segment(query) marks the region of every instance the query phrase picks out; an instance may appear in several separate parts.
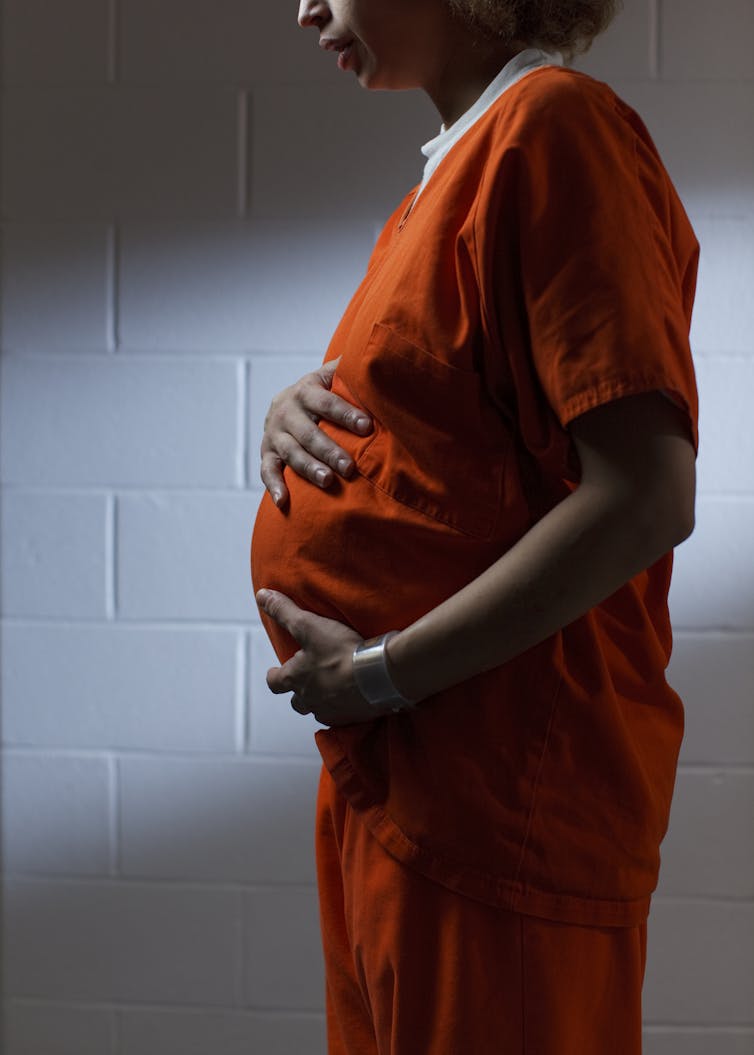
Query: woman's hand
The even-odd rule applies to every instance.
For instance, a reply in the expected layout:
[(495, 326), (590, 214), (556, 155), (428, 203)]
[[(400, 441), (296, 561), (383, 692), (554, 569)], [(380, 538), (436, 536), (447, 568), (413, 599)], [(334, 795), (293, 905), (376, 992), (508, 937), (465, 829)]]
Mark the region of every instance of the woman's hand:
[(267, 685), (274, 694), (293, 692), (292, 707), (301, 715), (312, 713), (317, 721), (327, 726), (339, 726), (373, 720), (391, 709), (383, 711), (366, 701), (356, 685), (353, 674), (353, 652), (363, 639), (348, 626), (301, 609), (289, 598), (279, 592), (263, 589), (255, 596), (260, 608), (288, 632), (302, 647), (284, 665), (268, 670)]
[(372, 421), (363, 411), (331, 392), (332, 380), (340, 359), (329, 362), (282, 391), (273, 400), (265, 420), (261, 452), (261, 479), (278, 507), (287, 501), (288, 495), (283, 476), (283, 466), (288, 465), (295, 473), (325, 490), (334, 481), (333, 471), (347, 479), (354, 469), (352, 458), (318, 427), (318, 421), (324, 419), (359, 435), (368, 435), (372, 427)]

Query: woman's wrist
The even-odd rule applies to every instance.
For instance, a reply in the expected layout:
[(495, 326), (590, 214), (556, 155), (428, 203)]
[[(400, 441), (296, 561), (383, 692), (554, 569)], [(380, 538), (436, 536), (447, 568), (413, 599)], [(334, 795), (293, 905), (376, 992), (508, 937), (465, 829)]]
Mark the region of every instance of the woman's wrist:
[(432, 693), (426, 688), (420, 675), (417, 677), (416, 663), (412, 664), (411, 649), (411, 635), (407, 630), (403, 630), (390, 638), (386, 643), (385, 650), (385, 655), (388, 671), (395, 687), (403, 697), (418, 703)]
[(381, 708), (388, 707), (394, 711), (400, 711), (413, 706), (415, 701), (403, 696), (393, 680), (387, 657), (387, 644), (397, 635), (399, 631), (390, 631), (381, 635), (361, 641), (354, 650), (352, 658), (352, 673), (358, 689), (366, 701), (373, 706)]

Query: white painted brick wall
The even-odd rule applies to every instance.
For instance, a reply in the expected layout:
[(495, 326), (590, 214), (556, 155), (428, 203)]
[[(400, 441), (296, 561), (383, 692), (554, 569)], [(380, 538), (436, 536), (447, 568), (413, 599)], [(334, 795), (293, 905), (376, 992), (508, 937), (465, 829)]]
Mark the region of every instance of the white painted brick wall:
[(122, 351), (223, 353), (311, 353), (321, 354), (353, 291), (354, 277), (362, 272), (373, 243), (373, 226), (365, 218), (334, 231), (330, 216), (311, 220), (266, 219), (221, 222), (192, 220), (181, 223), (128, 223), (122, 231), (119, 274), (118, 331)]
[(232, 757), (195, 760), (141, 757), (121, 759), (118, 765), (120, 856), (120, 873), (131, 878), (191, 879), (252, 884), (311, 884), (315, 883), (313, 848), (314, 807), (319, 769), (315, 763), (278, 760), (250, 761)]
[(117, 544), (119, 613), (127, 620), (153, 619), (243, 621), (249, 618), (249, 525), (255, 519), (259, 495), (253, 492), (221, 493), (207, 491), (203, 493), (126, 494), (119, 498)]
[(754, 7), (749, 0), (721, 0), (713, 7), (702, 0), (676, 0), (662, 3), (659, 34), (662, 76), (666, 79), (682, 81), (704, 79), (718, 79), (723, 75), (733, 79), (751, 78), (751, 42), (754, 37)]
[(6, 214), (17, 219), (95, 219), (126, 216), (233, 216), (238, 198), (238, 90), (228, 86), (162, 86), (158, 93), (148, 85), (85, 85), (68, 85), (63, 93), (58, 86), (8, 86), (4, 98), (3, 207)]
[[(307, 105), (302, 105), (301, 85), (273, 85), (252, 93), (251, 120), (254, 143), (251, 167), (251, 202), (254, 215), (307, 219), (317, 216), (333, 233), (352, 223), (363, 223), (365, 213), (388, 216), (408, 191), (421, 177), (422, 154), (417, 155), (417, 147), (438, 132), (437, 112), (423, 95), (404, 92), (364, 94), (356, 82), (317, 86), (307, 90)], [(391, 142), (398, 163), (386, 164), (385, 148)]]
[[(120, 1043), (122, 1055), (163, 1055), (167, 1052), (183, 1055), (256, 1055), (291, 1055), (297, 1053), (309, 1055), (325, 1055), (323, 1014), (310, 1012), (242, 1012), (206, 1013), (135, 1009), (121, 1019)], [(301, 955), (300, 945), (294, 955)]]
[(265, 755), (287, 755), (311, 757), (314, 731), (319, 727), (313, 716), (299, 716), (284, 702), (287, 698), (272, 695), (267, 688), (265, 678), (267, 670), (278, 663), (265, 633), (260, 627), (251, 633), (250, 684), (250, 745), (253, 752)]
[(6, 617), (46, 617), (66, 620), (81, 619), (100, 620), (106, 617), (106, 589), (108, 570), (107, 538), (108, 504), (103, 495), (73, 492), (8, 490), (4, 495), (0, 512), (0, 537), (2, 541), (2, 575), (0, 579), (0, 608)]
[(752, 135), (754, 106), (754, 79), (729, 79), (727, 68), (720, 66), (718, 80), (702, 76), (709, 71), (700, 69), (698, 80), (628, 80), (608, 79), (622, 97), (640, 113), (652, 135), (687, 209), (693, 220), (735, 216), (749, 221), (754, 205), (754, 139)]
[[(686, 727), (681, 753), (682, 761), (690, 765), (750, 766), (754, 739), (754, 709), (751, 705), (754, 680), (754, 636), (750, 633), (676, 631), (673, 653), (669, 670), (669, 679), (684, 700), (686, 713)], [(678, 571), (679, 579), (684, 572)]]
[[(754, 536), (754, 495), (711, 496), (701, 493), (697, 502), (696, 528), (692, 536), (676, 553), (675, 562), (676, 575), (671, 588), (671, 611), (677, 629), (707, 629), (754, 630), (754, 561), (752, 557), (752, 540)], [(719, 427), (725, 427), (725, 419), (718, 417)]]
[(319, 61), (322, 57), (295, 25), (296, 8), (284, 3), (271, 3), (262, 10), (247, 0), (160, 0), (157, 18), (153, 0), (127, 0), (121, 5), (118, 65), (124, 80), (134, 82), (182, 83), (186, 81), (212, 83), (228, 81), (258, 86), (296, 81), (308, 86), (313, 82), (322, 84), (342, 79), (333, 64)]
[(96, 82), (101, 84), (107, 76), (110, 65), (110, 49), (111, 31), (110, 5), (98, 0), (68, 0), (63, 4), (40, 0), (4, 0), (2, 47), (3, 80), (10, 84), (19, 82), (27, 84)]
[[(250, 593), (247, 544), (260, 492), (257, 454), (270, 396), (318, 363), (386, 215), (421, 174), (419, 146), (440, 124), (428, 100), (412, 93), (364, 95), (295, 25), (296, 4), (221, 0), (5, 0), (2, 25), (3, 99), (0, 467), (2, 471), (2, 695), (5, 1053), (12, 1055), (324, 1055), (324, 1021), (312, 830), (318, 763), (312, 717), (303, 719), (265, 688), (265, 670), (274, 662)], [(610, 83), (640, 112), (663, 154), (703, 245), (692, 335), (702, 401), (697, 532), (678, 552), (672, 602), (677, 633), (670, 678), (686, 701), (686, 732), (659, 888), (653, 902), (644, 1006), (647, 1055), (750, 1055), (754, 1048), (754, 559), (754, 447), (748, 409), (754, 394), (754, 73), (751, 0), (625, 0), (625, 11), (579, 66)]]
[[(716, 365), (715, 357), (723, 353), (743, 356), (751, 364), (751, 335), (754, 330), (754, 302), (751, 296), (751, 276), (754, 270), (754, 210), (740, 215), (723, 216), (713, 215), (694, 216), (694, 224), (702, 249), (699, 265), (697, 297), (695, 301), (691, 335), (700, 370), (704, 367), (704, 356), (713, 356), (712, 368)], [(722, 372), (723, 384), (727, 372)]]
[(2, 779), (2, 798), (14, 807), (3, 819), (3, 854), (5, 867), (10, 871), (37, 874), (92, 876), (108, 875), (113, 854), (111, 819), (111, 763), (105, 755), (87, 757), (38, 752), (31, 754), (12, 754), (4, 760)]
[(239, 367), (234, 362), (155, 357), (148, 359), (124, 356), (35, 356), (4, 356), (2, 368), (0, 465), (4, 482), (15, 485), (74, 485), (141, 487), (157, 486), (232, 487), (239, 484)]
[(88, 223), (21, 223), (7, 222), (4, 226), (0, 249), (3, 273), (0, 325), (4, 352), (58, 351), (103, 353), (110, 350), (112, 341), (112, 277), (110, 264), (112, 257), (111, 232), (107, 225)]
[(301, 889), (279, 887), (275, 889), (249, 891), (245, 904), (245, 947), (247, 962), (244, 996), (248, 1005), (272, 1008), (296, 1007), (315, 1010), (322, 1007), (324, 986), (316, 890), (312, 887)]
[(8, 1051), (31, 1055), (38, 1052), (47, 1055), (116, 1055), (116, 1035), (117, 1013), (106, 1006), (79, 1006), (53, 1003), (48, 1001), (41, 1006), (31, 1001), (8, 1000), (4, 1020), (4, 1040)]
[(27, 877), (7, 880), (4, 895), (6, 919), (4, 934), (7, 961), (5, 983), (9, 995), (28, 999), (102, 1003), (149, 1003), (232, 1007), (238, 1004), (243, 942), (243, 894), (237, 889), (178, 883), (127, 882), (112, 878), (77, 880), (62, 878), (39, 879)]
[[(750, 410), (747, 397), (754, 391), (754, 357), (741, 354), (735, 356), (698, 357), (696, 369), (700, 403), (700, 451), (698, 461), (698, 487), (705, 495), (750, 494), (754, 492), (754, 431), (749, 428)], [(726, 428), (720, 428), (718, 413), (720, 407), (726, 407)]]
[(2, 725), (4, 744), (11, 748), (46, 748), (208, 752), (233, 752), (242, 741), (239, 737), (242, 681), (237, 670), (243, 653), (239, 631), (212, 626), (175, 628), (157, 624), (130, 626), (111, 620), (98, 624), (83, 625), (7, 619), (3, 628)]

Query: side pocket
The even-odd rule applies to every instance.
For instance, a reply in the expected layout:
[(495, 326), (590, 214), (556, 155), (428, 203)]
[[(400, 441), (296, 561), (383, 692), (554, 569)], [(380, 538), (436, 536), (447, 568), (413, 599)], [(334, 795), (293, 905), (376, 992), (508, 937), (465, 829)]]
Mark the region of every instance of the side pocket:
[(456, 367), (415, 344), (380, 322), (373, 327), (367, 347), (357, 355), (352, 353), (342, 359), (336, 376), (344, 387), (344, 398), (348, 392), (374, 417), (375, 430), (352, 451), (360, 474), (391, 498), (463, 534), (488, 541), (494, 535), (500, 511), (505, 462), (512, 442), (507, 427), (487, 396), (480, 375)]

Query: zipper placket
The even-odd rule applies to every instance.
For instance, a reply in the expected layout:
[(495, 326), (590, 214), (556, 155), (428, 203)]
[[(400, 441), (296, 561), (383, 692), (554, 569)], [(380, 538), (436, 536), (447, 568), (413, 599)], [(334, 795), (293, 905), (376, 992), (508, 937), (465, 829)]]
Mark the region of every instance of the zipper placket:
[(401, 218), (398, 224), (397, 230), (400, 231), (404, 228), (413, 210), (414, 205), (419, 195), (419, 188), (412, 197)]

